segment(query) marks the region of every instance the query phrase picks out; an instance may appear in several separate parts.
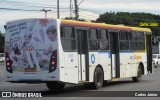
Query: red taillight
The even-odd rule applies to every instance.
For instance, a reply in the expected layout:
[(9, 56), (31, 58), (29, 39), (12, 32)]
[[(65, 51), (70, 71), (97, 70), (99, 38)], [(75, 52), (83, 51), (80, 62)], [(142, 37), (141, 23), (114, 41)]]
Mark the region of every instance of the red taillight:
[(55, 69), (56, 71), (57, 65), (57, 50), (55, 50), (54, 52), (53, 50), (50, 60), (49, 73), (54, 71)]
[(54, 65), (55, 63), (53, 60), (51, 64)]
[(6, 51), (5, 53), (6, 59), (6, 70), (10, 73), (14, 72), (12, 70), (12, 59), (11, 61), (9, 55)]
[(7, 62), (7, 66), (10, 66), (10, 64), (11, 63)]

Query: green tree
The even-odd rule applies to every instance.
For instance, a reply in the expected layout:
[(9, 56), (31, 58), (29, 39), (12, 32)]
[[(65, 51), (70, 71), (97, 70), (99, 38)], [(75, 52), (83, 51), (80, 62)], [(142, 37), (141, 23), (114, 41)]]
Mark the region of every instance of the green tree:
[[(160, 23), (160, 16), (158, 15), (147, 13), (137, 13), (121, 12), (116, 12), (118, 13), (112, 12), (107, 12), (105, 13), (100, 15), (99, 18), (97, 18), (95, 22), (105, 23), (110, 24), (121, 24), (129, 26), (140, 27), (141, 27), (140, 24), (140, 22), (146, 23), (157, 22), (155, 23)], [(150, 28), (152, 31), (153, 35), (160, 35), (160, 26), (154, 27), (149, 26), (144, 28)]]
[[(75, 20), (75, 17), (65, 17), (66, 20)], [(78, 19), (78, 21), (87, 21), (85, 19), (81, 18), (82, 19)]]

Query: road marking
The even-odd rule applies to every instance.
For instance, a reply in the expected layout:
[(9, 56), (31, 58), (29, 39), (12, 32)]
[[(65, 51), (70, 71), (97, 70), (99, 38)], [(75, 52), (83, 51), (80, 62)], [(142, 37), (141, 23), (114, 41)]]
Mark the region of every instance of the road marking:
[(149, 85), (153, 84), (157, 84), (160, 83), (160, 82), (156, 82), (152, 83), (142, 84), (141, 86)]

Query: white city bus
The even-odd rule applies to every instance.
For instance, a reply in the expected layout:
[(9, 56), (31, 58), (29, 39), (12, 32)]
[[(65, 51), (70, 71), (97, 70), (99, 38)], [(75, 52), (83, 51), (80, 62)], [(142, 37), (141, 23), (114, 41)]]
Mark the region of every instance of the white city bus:
[(107, 80), (111, 80), (117, 78), (126, 78), (130, 77), (136, 82), (140, 81), (142, 75), (147, 75), (147, 73), (152, 73), (152, 58), (151, 33), (150, 29), (143, 28), (131, 27), (120, 25), (116, 25), (97, 23), (74, 21), (63, 20), (53, 19), (37, 19), (26, 19), (11, 21), (6, 23), (5, 45), (6, 67), (6, 78), (8, 82), (25, 83), (46, 83), (47, 87), (52, 90), (63, 89), (66, 83), (81, 84), (83, 83), (86, 87), (89, 85), (97, 89), (103, 87), (103, 82)]

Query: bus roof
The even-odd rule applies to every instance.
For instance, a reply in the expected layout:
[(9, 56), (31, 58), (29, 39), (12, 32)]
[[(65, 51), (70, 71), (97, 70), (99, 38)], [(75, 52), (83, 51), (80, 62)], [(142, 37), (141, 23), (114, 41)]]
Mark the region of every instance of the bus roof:
[(66, 25), (70, 25), (83, 26), (89, 27), (89, 26), (93, 27), (102, 28), (108, 28), (112, 29), (125, 30), (132, 31), (130, 30), (135, 31), (141, 31), (151, 33), (151, 30), (148, 28), (133, 27), (121, 25), (114, 25), (110, 24), (100, 23), (86, 22), (77, 21), (71, 20), (61, 20), (61, 23)]

